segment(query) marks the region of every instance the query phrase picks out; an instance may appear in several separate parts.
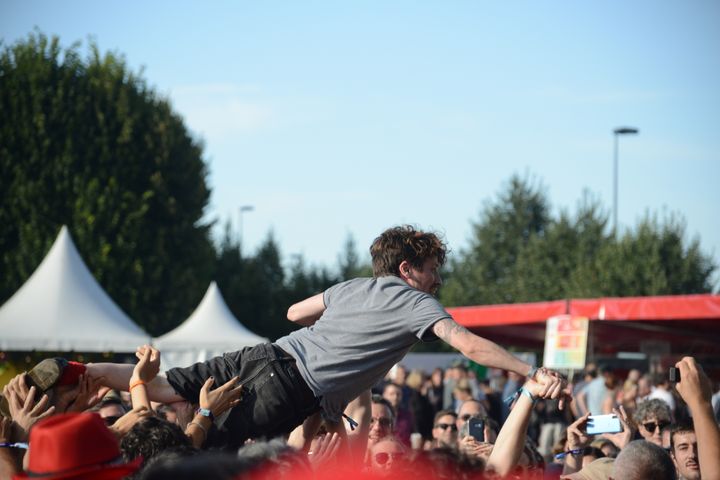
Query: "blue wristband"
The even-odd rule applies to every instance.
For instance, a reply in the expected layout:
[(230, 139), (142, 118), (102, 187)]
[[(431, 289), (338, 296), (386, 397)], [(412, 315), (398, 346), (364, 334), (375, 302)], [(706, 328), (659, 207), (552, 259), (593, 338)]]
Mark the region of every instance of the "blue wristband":
[(527, 389), (525, 387), (521, 387), (520, 389), (520, 393), (523, 395), (524, 395), (530, 399), (532, 403), (535, 403), (536, 399), (537, 400), (535, 396)]

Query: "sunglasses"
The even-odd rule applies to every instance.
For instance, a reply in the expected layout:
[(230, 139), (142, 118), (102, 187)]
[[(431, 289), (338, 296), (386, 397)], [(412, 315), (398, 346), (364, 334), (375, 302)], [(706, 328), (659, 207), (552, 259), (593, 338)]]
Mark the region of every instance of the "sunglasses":
[(642, 423), (643, 427), (648, 431), (651, 432), (655, 432), (659, 427), (660, 431), (661, 431), (667, 428), (670, 424), (669, 422), (649, 422), (645, 423)]
[(371, 426), (375, 423), (377, 422), (381, 427), (383, 427), (387, 428), (391, 426), (391, 419), (390, 419), (386, 417), (381, 417), (379, 418), (371, 418), (370, 424)]
[(439, 428), (443, 430), (447, 430), (449, 427), (452, 431), (456, 431), (457, 430), (457, 426), (454, 424), (439, 423), (435, 425), (435, 428)]
[(375, 454), (375, 461), (380, 465), (385, 465), (391, 457), (395, 461), (405, 458), (405, 453), (401, 452), (388, 453), (384, 452), (380, 452)]

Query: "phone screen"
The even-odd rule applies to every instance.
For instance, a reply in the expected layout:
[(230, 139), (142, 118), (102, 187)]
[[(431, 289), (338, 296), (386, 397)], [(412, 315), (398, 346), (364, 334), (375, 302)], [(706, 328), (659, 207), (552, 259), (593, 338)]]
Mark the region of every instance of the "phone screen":
[(480, 419), (474, 418), (470, 418), (468, 421), (468, 432), (476, 441), (480, 442), (484, 442), (484, 421)]
[(623, 429), (619, 419), (616, 414), (609, 414), (607, 415), (592, 415), (588, 417), (587, 426), (587, 432), (589, 435), (593, 435), (605, 433), (617, 433), (622, 431)]

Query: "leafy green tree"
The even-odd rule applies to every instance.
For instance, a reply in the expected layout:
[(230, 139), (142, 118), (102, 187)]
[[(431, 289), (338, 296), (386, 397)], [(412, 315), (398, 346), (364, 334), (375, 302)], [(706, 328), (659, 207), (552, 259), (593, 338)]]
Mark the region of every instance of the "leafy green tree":
[(514, 175), (497, 202), (485, 205), (480, 221), (473, 226), (475, 236), (467, 249), (463, 251), (451, 262), (447, 281), (440, 294), (445, 305), (466, 305), (526, 302), (572, 298), (703, 293), (713, 291), (712, 274), (716, 267), (710, 258), (701, 251), (699, 240), (686, 241), (685, 224), (681, 217), (672, 216), (661, 221), (650, 215), (618, 239), (607, 233), (608, 215), (599, 202), (585, 193), (574, 216), (562, 211), (556, 219), (549, 216), (550, 207), (542, 189)]
[(536, 236), (543, 235), (550, 221), (549, 203), (543, 186), (529, 179), (515, 175), (510, 180), (505, 190), (500, 195), (496, 203), (487, 203), (482, 211), (480, 220), (472, 225), (474, 239), (466, 250), (462, 250), (449, 266), (451, 274), (441, 292), (442, 301), (448, 305), (460, 305), (505, 303), (513, 301), (513, 293), (516, 289), (513, 272), (518, 258), (527, 244)]
[(209, 281), (215, 253), (209, 238), (209, 225), (201, 220), (210, 195), (200, 143), (191, 137), (181, 118), (173, 111), (168, 101), (155, 93), (138, 74), (129, 71), (123, 58), (113, 53), (101, 54), (93, 43), (86, 58), (82, 57), (79, 43), (63, 50), (58, 39), (35, 32), (25, 40), (3, 48), (0, 54), (0, 224), (0, 271), (0, 301), (6, 300), (24, 282), (44, 257), (62, 225), (67, 225), (88, 267), (108, 293), (128, 314), (151, 334), (162, 334), (184, 319), (199, 301)]
[(338, 257), (338, 264), (340, 276), (340, 280), (347, 280), (359, 277), (370, 277), (373, 275), (372, 266), (367, 263), (362, 263), (358, 254), (355, 240), (352, 234), (348, 234), (342, 252)]
[(583, 285), (581, 292), (589, 296), (633, 296), (708, 293), (714, 288), (711, 278), (716, 268), (711, 258), (702, 252), (697, 238), (687, 243), (685, 222), (677, 216), (671, 216), (660, 222), (655, 216), (647, 215), (635, 228), (628, 231), (620, 238), (607, 243), (600, 250), (592, 262), (579, 269), (576, 275), (577, 283)]

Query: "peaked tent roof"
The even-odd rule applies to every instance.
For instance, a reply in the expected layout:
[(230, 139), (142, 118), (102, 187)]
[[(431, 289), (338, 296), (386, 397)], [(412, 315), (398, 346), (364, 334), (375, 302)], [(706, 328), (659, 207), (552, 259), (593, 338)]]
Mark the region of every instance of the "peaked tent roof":
[(63, 226), (54, 244), (40, 265), (25, 283), (0, 309), (0, 349), (8, 351), (37, 351), (134, 352), (138, 346), (149, 342), (150, 337), (131, 320), (112, 300), (99, 285), (84, 263), (73, 242), (67, 228)]
[(240, 323), (238, 319), (232, 314), (224, 300), (216, 283), (213, 280), (199, 305), (186, 321), (171, 331), (153, 340), (153, 344), (162, 352), (162, 359), (163, 369), (167, 369), (177, 366), (187, 366), (194, 362), (201, 361), (229, 352), (269, 341), (253, 333)]

